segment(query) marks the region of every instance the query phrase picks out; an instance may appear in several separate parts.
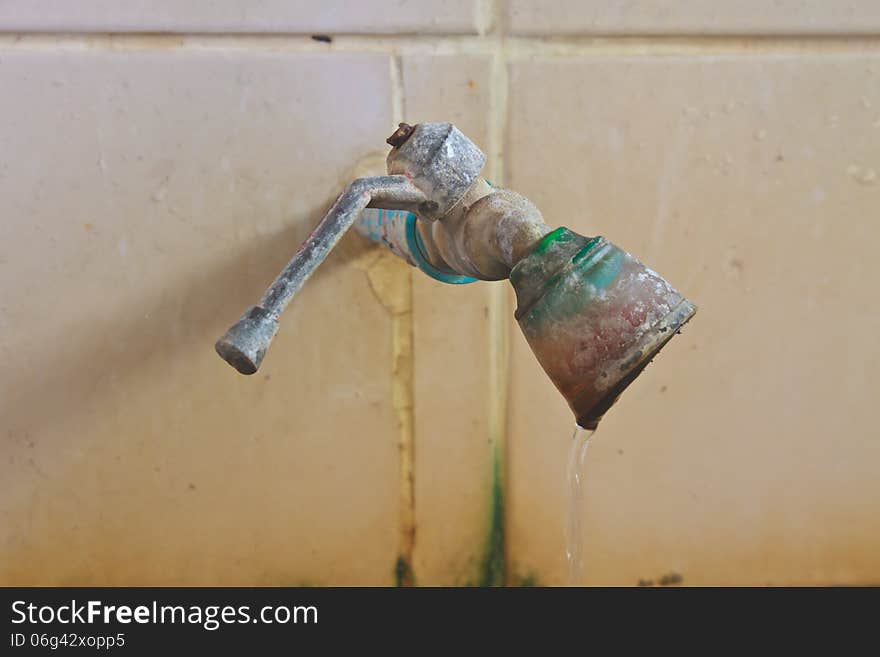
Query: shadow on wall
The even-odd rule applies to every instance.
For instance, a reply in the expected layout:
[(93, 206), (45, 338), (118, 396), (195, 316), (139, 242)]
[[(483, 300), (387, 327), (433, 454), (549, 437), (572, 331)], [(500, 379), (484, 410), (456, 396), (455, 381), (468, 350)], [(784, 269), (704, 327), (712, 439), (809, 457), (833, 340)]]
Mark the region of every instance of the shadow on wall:
[[(249, 306), (257, 302), (264, 290), (299, 247), (330, 206), (331, 199), (322, 210), (310, 213), (307, 220), (292, 223), (278, 234), (258, 236), (244, 244), (229, 259), (215, 261), (189, 280), (164, 280), (164, 288), (145, 298), (132, 299), (126, 307), (107, 308), (107, 315), (83, 317), (78, 328), (50, 342), (27, 378), (17, 380), (0, 411), (0, 424), (6, 429), (2, 438), (6, 452), (34, 446), (36, 439), (49, 435), (76, 437), (77, 431), (48, 433), (47, 429), (64, 425), (79, 413), (91, 413), (111, 391), (138, 390), (137, 381), (157, 371), (188, 367), (187, 352), (208, 350), (221, 362), (213, 351), (214, 340)], [(344, 237), (307, 285), (326, 276), (333, 276), (336, 271), (374, 248), (368, 242), (352, 233)], [(39, 468), (31, 457), (24, 462), (32, 468)], [(229, 368), (229, 376), (241, 376)], [(6, 480), (7, 487), (14, 487), (14, 483)], [(70, 335), (85, 335), (82, 340)]]

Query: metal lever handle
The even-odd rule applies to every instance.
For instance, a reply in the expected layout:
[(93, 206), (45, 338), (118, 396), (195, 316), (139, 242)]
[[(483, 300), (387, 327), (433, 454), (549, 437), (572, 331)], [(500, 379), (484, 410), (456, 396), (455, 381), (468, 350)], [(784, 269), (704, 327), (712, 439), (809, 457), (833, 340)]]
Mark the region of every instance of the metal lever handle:
[(252, 374), (256, 372), (279, 327), (279, 317), (289, 303), (366, 207), (376, 207), (415, 211), (427, 198), (405, 175), (396, 175), (355, 179), (338, 198), (329, 211), (266, 291), (258, 304), (248, 309), (215, 344), (215, 349), (220, 356), (242, 374)]

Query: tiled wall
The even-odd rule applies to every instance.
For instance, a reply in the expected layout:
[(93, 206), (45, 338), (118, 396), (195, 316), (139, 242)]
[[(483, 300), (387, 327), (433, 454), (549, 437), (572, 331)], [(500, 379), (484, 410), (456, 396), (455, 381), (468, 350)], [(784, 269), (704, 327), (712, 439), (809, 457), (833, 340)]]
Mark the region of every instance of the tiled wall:
[(880, 445), (872, 408), (880, 394), (877, 296), (880, 201), (880, 13), (875, 2), (760, 1), (416, 2), (8, 0), (0, 3), (0, 517), (0, 584), (393, 584), (565, 583), (566, 463), (573, 423), (566, 405), (540, 370), (516, 327), (506, 283), (443, 286), (348, 235), (294, 302), (258, 376), (241, 378), (213, 354), (213, 341), (263, 290), (350, 178), (376, 169), (396, 121), (452, 120), (488, 152), (487, 176), (533, 198), (550, 224), (607, 236), (662, 273), (700, 306), (700, 313), (611, 410), (594, 440), (586, 485), (583, 583), (633, 584), (675, 573), (687, 584), (877, 583), (880, 579)]

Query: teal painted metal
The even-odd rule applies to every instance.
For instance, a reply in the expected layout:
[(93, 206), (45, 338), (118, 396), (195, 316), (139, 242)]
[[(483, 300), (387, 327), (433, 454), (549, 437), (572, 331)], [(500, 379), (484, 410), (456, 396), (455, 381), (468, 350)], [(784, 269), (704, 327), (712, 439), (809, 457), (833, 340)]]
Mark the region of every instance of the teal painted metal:
[(695, 307), (655, 272), (603, 237), (588, 238), (562, 227), (549, 233), (513, 267), (509, 277), (517, 296), (516, 318), (532, 350), (545, 371), (569, 403), (581, 428), (594, 429), (605, 412), (657, 353), (695, 313)]
[(397, 255), (435, 280), (450, 284), (468, 284), (476, 281), (477, 279), (459, 274), (450, 269), (440, 269), (431, 264), (427, 259), (420, 235), (416, 225), (417, 219), (415, 213), (399, 210), (389, 210), (370, 208), (363, 210), (354, 228), (359, 234), (385, 246)]

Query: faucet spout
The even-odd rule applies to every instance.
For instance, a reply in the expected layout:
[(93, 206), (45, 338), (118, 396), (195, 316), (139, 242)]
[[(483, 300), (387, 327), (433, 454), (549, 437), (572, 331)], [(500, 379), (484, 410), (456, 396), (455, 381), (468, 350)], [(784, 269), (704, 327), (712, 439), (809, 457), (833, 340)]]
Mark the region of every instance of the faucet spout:
[(220, 356), (242, 374), (252, 374), (257, 371), (278, 329), (280, 315), (345, 233), (368, 206), (404, 210), (414, 210), (427, 200), (424, 195), (404, 174), (355, 179), (338, 198), (329, 211), (265, 292), (258, 304), (248, 309), (215, 344), (215, 349)]

